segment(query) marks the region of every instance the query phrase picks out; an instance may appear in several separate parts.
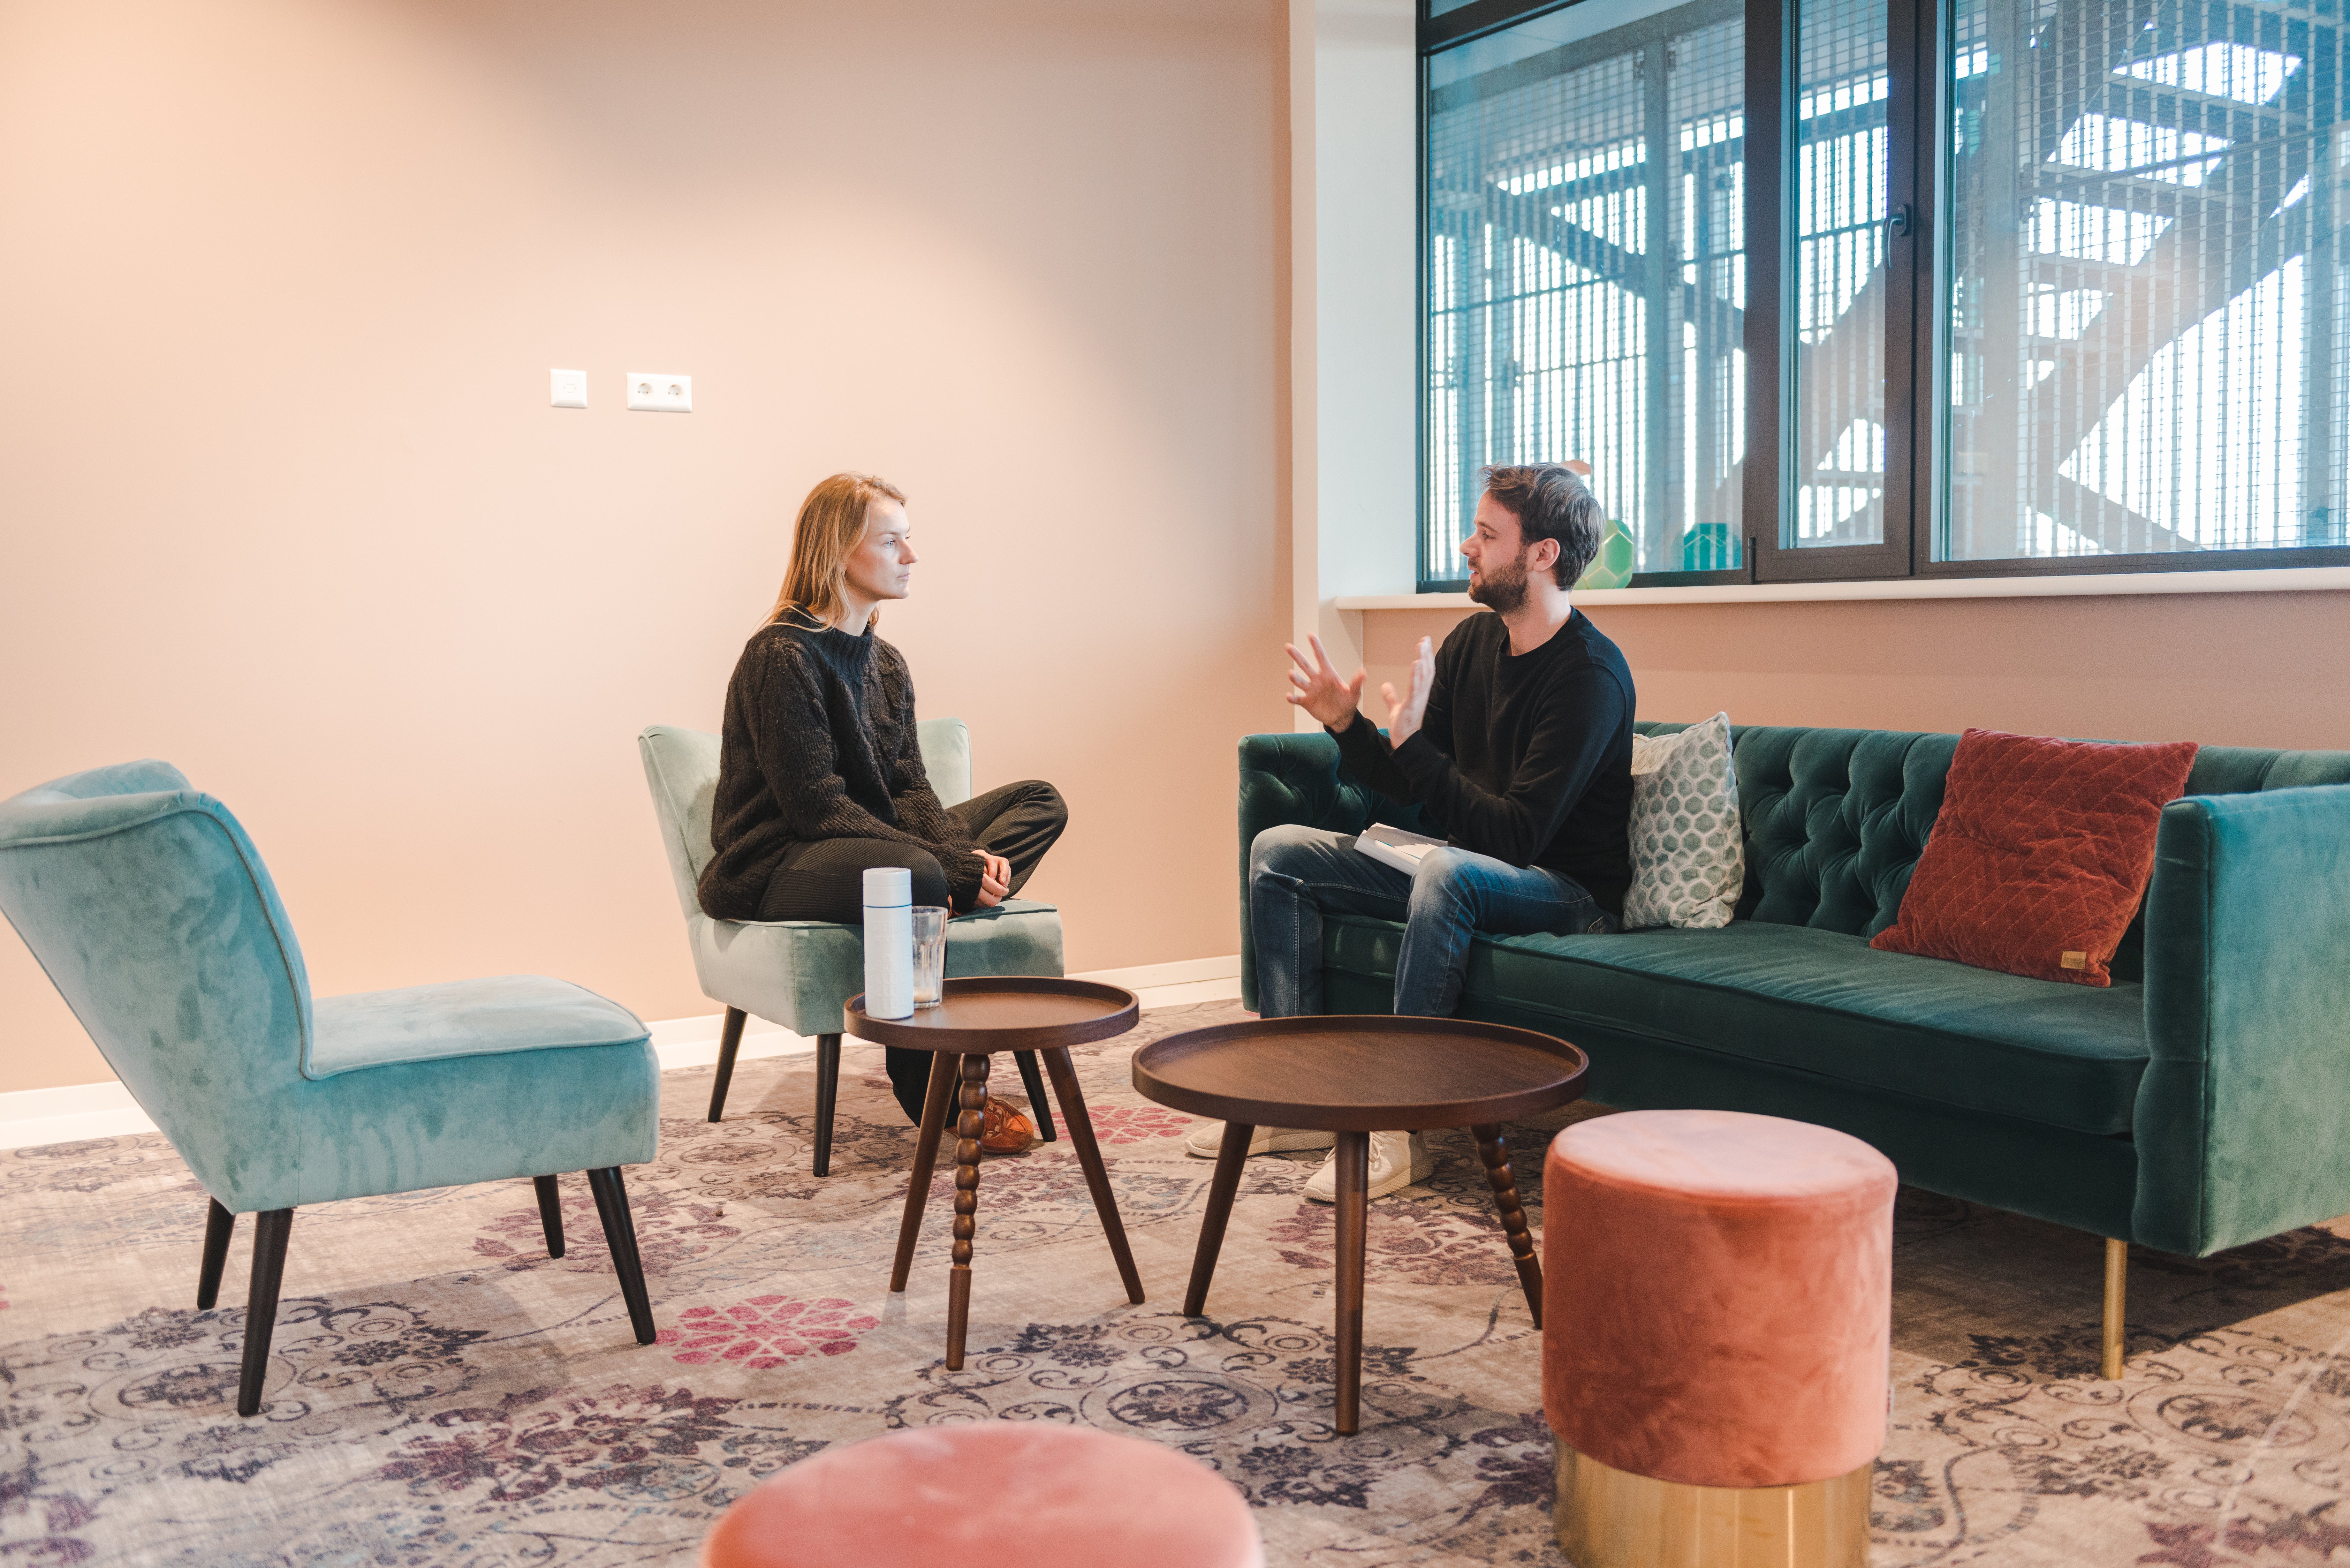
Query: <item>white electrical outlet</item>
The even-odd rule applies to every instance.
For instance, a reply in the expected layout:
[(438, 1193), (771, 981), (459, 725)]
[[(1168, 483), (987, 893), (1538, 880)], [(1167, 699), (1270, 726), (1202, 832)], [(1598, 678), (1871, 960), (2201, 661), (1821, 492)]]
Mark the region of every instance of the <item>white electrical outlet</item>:
[(556, 408), (583, 410), (588, 408), (588, 374), (583, 370), (556, 369), (549, 370), (551, 405)]
[(627, 378), (627, 407), (633, 410), (689, 413), (692, 411), (692, 385), (691, 376), (631, 371)]

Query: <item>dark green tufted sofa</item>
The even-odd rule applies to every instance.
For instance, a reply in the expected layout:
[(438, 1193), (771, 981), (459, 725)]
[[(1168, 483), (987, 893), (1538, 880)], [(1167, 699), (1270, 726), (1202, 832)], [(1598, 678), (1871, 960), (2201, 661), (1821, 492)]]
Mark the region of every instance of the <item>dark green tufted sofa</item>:
[[(1895, 1160), (1905, 1182), (2178, 1254), (2200, 1256), (2350, 1211), (2350, 753), (2203, 747), (2183, 798), (2165, 809), (2148, 896), (2115, 960), (2110, 990), (2045, 981), (1869, 949), (1867, 939), (1891, 923), (1939, 809), (1956, 735), (1753, 727), (1734, 735), (1748, 868), (1738, 919), (1721, 930), (1480, 939), (1473, 948), (1461, 1013), (1556, 1033), (1590, 1053), (1589, 1097), (1616, 1106), (1736, 1108), (1822, 1123), (1865, 1138)], [(1318, 733), (1245, 736), (1240, 746), (1240, 856), (1263, 828), (1287, 822), (1353, 833), (1373, 819), (1416, 828), (1417, 814), (1339, 776), (1336, 743)], [(1399, 925), (1340, 915), (1325, 925), (1326, 1003), (1333, 1012), (1388, 1012)], [(1254, 1005), (1253, 961), (1243, 902), (1243, 998)], [(2109, 1248), (2109, 1295), (2118, 1291), (2120, 1252)]]

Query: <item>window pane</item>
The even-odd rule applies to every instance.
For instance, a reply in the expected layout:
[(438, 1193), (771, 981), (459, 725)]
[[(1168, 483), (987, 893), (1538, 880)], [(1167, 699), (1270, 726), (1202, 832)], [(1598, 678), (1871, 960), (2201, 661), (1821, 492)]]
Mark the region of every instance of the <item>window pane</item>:
[(1712, 0), (1675, 6), (1591, 0), (1430, 58), (1428, 149), (1428, 368), (1423, 581), (1458, 581), (1464, 574), (1456, 550), (1473, 516), (1483, 463), (1584, 461), (1595, 492), (1633, 540), (1638, 571), (1728, 569), (1742, 564), (1739, 473), (1743, 452), (1743, 23), (1741, 5)]
[(2172, 0), (1957, 0), (1950, 60), (1953, 91), (1950, 409), (1946, 559), (1968, 560), (2345, 544), (2345, 296), (2335, 261), (2332, 199), (2344, 165), (2339, 95), (2345, 55), (2340, 9)]
[(1887, 98), (1886, 0), (1817, 0), (1799, 6), (1793, 217), (1797, 250), (1793, 322), (1795, 395), (1791, 433), (1794, 504), (1783, 542), (1793, 548), (1877, 545), (1885, 541)]

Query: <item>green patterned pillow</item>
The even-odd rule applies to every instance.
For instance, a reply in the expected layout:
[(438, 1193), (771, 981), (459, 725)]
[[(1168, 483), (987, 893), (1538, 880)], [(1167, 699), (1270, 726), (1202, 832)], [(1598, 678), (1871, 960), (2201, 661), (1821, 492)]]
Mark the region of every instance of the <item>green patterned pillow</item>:
[(1689, 929), (1714, 929), (1729, 923), (1743, 886), (1742, 834), (1727, 713), (1720, 713), (1675, 735), (1634, 736), (1634, 794), (1629, 830), (1635, 879), (1624, 904), (1626, 929), (1663, 926)]

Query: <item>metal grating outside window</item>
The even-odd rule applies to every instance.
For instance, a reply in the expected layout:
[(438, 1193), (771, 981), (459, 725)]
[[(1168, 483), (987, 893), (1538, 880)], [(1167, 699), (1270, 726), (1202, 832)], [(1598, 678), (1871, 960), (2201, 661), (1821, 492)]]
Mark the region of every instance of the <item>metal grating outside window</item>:
[(1743, 116), (1744, 23), (1738, 5), (1704, 0), (1670, 8), (1586, 3), (1431, 57), (1427, 138), (1426, 497), (1419, 576), (1428, 584), (1460, 580), (1458, 551), (1480, 493), (1477, 471), (1487, 462), (1586, 462), (1595, 493), (1634, 540), (1638, 571), (1721, 570), (1742, 565), (1740, 504), (1745, 427)]
[(2350, 458), (2350, 316), (2333, 223), (2343, 171), (2344, 7), (2159, 0), (2060, 5), (2048, 0), (1956, 0), (1948, 58), (1952, 95), (1946, 532), (1939, 555), (1955, 562), (2336, 545), (2350, 543), (2345, 460)]
[(1781, 543), (1794, 549), (1880, 544), (1886, 537), (1887, 244), (1887, 12), (1886, 0), (1818, 0), (1799, 7), (1794, 113), (1790, 136), (1794, 159), (1792, 223), (1796, 255), (1793, 327), (1795, 395), (1791, 410), (1794, 509)]

